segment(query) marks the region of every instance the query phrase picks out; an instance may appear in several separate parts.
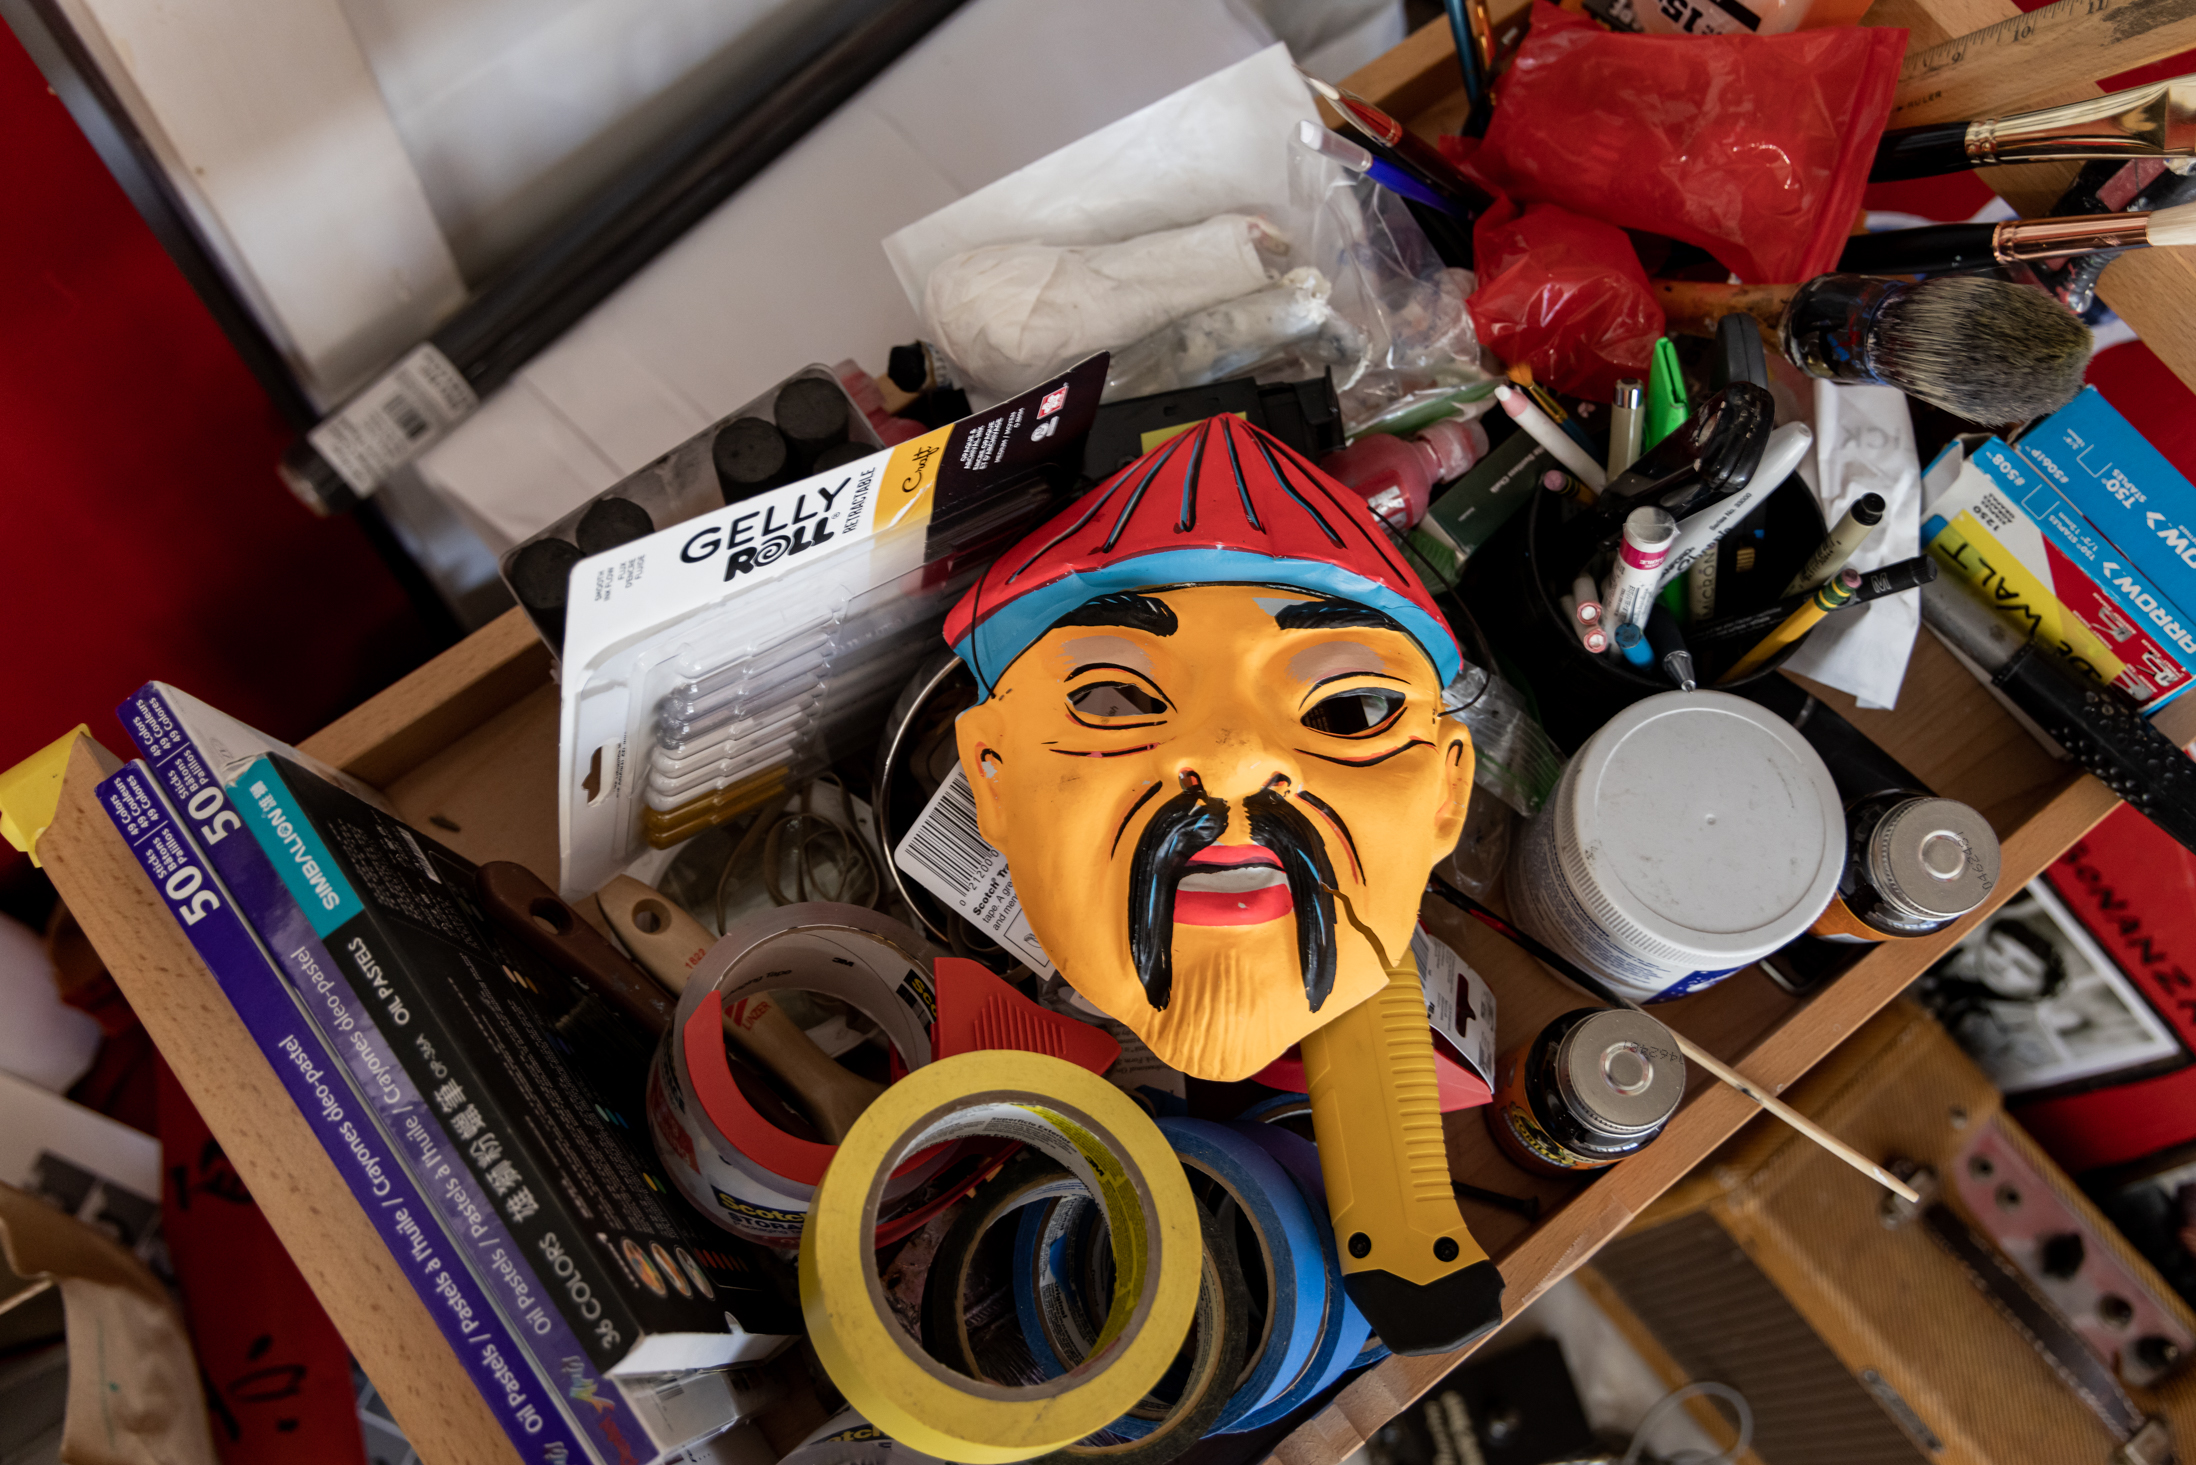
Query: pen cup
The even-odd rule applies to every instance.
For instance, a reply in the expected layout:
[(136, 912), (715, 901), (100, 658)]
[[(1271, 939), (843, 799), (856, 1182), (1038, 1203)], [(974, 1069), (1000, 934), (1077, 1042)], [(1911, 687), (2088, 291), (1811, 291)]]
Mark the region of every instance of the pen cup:
[[(1659, 666), (1636, 668), (1616, 657), (1588, 652), (1560, 606), (1561, 595), (1573, 586), (1591, 547), (1580, 542), (1557, 495), (1539, 494), (1467, 563), (1460, 592), (1499, 657), (1503, 670), (1529, 686), (1546, 732), (1559, 747), (1570, 753), (1626, 706), (1674, 688)], [(1718, 618), (1758, 610), (1771, 604), (1825, 536), (1827, 527), (1814, 495), (1796, 475), (1783, 484), (1715, 550), (1725, 557), (1718, 583)], [(1694, 648), (1697, 681), (1706, 687), (1749, 648), (1744, 644)], [(1804, 635), (1733, 687), (1773, 674), (1805, 640)], [(1750, 569), (1735, 573), (1730, 559), (1742, 536), (1755, 552)]]

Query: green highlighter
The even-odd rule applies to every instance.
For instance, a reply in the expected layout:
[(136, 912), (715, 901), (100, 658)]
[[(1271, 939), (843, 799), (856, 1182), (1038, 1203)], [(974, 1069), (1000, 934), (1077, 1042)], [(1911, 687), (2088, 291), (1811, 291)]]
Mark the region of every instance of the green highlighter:
[(1686, 421), (1691, 416), (1691, 408), (1677, 359), (1674, 342), (1665, 337), (1658, 340), (1654, 349), (1650, 373), (1645, 394), (1642, 451), (1651, 449)]

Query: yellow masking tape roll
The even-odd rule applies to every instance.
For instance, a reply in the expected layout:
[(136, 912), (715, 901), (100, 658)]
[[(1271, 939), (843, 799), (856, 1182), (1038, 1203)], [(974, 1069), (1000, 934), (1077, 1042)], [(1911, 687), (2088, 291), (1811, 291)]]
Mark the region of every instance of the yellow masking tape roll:
[[(980, 1051), (943, 1059), (916, 1070), (886, 1090), (856, 1122), (838, 1148), (816, 1192), (801, 1241), (798, 1271), (804, 1316), (817, 1355), (849, 1404), (896, 1442), (941, 1459), (984, 1465), (1021, 1460), (1062, 1448), (1109, 1425), (1141, 1401), (1175, 1360), (1196, 1312), (1202, 1263), (1202, 1237), (1196, 1204), (1171, 1145), (1141, 1109), (1120, 1090), (1077, 1065), (1027, 1052)], [(885, 1180), (909, 1153), (974, 1133), (1010, 1137), (1049, 1154), (1078, 1176), (1105, 1210), (1115, 1255), (1115, 1297), (1098, 1344), (1082, 1365), (1045, 1384), (1019, 1388), (974, 1380), (934, 1359), (900, 1326), (886, 1299), (875, 1265), (873, 1237)]]

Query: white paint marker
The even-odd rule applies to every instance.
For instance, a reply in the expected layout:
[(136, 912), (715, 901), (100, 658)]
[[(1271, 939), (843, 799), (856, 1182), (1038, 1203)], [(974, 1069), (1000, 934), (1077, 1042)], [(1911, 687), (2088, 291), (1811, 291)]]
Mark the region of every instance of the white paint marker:
[(1689, 516), (1681, 525), (1660, 573), (1662, 583), (1684, 572), (1711, 550), (1724, 535), (1787, 480), (1813, 446), (1813, 433), (1806, 424), (1794, 422), (1777, 428), (1771, 434), (1756, 469), (1743, 487)]
[(1597, 493), (1606, 486), (1607, 476), (1602, 465), (1597, 463), (1522, 391), (1506, 383), (1496, 389), (1496, 398), (1515, 421), (1572, 474), (1584, 482)]

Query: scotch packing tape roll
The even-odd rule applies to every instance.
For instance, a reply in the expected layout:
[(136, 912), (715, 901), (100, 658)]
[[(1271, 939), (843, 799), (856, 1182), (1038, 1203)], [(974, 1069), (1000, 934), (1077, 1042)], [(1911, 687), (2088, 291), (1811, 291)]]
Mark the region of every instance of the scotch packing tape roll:
[[(1064, 1061), (1025, 1052), (970, 1052), (928, 1064), (894, 1085), (855, 1123), (816, 1188), (799, 1250), (799, 1277), (804, 1316), (817, 1357), (851, 1406), (895, 1440), (942, 1459), (984, 1465), (1028, 1459), (1068, 1447), (1130, 1411), (1166, 1373), (1187, 1337), (1198, 1303), (1203, 1247), (1197, 1204), (1165, 1138), (1133, 1102), (1103, 1079)], [(872, 1238), (889, 1182), (909, 1156), (978, 1133), (1011, 1138), (1050, 1156), (1076, 1175), (1105, 1208), (1115, 1260), (1114, 1297), (1094, 1356), (1059, 1378), (1028, 1386), (993, 1384), (970, 1377), (929, 1356), (894, 1318), (876, 1270)]]
[(779, 1460), (779, 1465), (933, 1465), (933, 1459), (892, 1439), (862, 1417), (858, 1412), (850, 1408), (840, 1410)]
[(1255, 1232), (1259, 1255), (1244, 1254), (1241, 1261), (1255, 1293), (1262, 1273), (1266, 1301), (1264, 1325), (1253, 1344), (1246, 1374), (1215, 1425), (1216, 1432), (1233, 1432), (1249, 1417), (1275, 1402), (1297, 1382), (1317, 1352), (1328, 1305), (1328, 1269), (1312, 1207), (1282, 1166), (1244, 1132), (1208, 1120), (1164, 1118), (1156, 1121), (1196, 1186), (1212, 1187), (1238, 1207)]
[[(839, 998), (879, 1026), (903, 1071), (918, 1071), (932, 1060), (930, 1031), (937, 1012), (928, 945), (907, 926), (862, 907), (807, 902), (737, 921), (702, 957), (682, 993), (674, 1021), (650, 1067), (646, 1107), (651, 1136), (668, 1175), (688, 1201), (727, 1230), (773, 1246), (795, 1245), (835, 1147), (789, 1134), (759, 1113), (734, 1080), (723, 1037), (724, 1011), (743, 999), (778, 990), (805, 990)], [(881, 1202), (888, 1215), (941, 1167), (949, 1152), (942, 1148), (912, 1156), (890, 1177)]]

